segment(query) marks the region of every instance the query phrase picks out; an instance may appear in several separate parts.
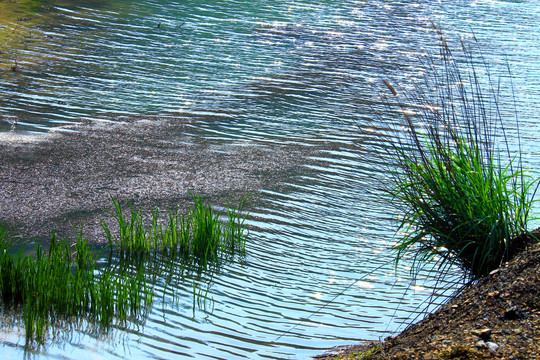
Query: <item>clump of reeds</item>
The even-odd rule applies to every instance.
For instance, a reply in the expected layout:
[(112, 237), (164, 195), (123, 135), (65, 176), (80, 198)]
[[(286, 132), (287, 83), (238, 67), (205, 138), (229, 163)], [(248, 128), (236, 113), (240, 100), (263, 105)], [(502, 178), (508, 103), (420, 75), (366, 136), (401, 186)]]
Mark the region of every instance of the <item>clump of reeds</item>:
[[(424, 83), (416, 84), (412, 90), (404, 90), (384, 82), (395, 97), (397, 106), (404, 119), (404, 132), (396, 134), (391, 147), (395, 167), (391, 172), (391, 184), (387, 189), (402, 216), (400, 229), (404, 234), (395, 246), (399, 258), (406, 253), (413, 253), (415, 262), (419, 266), (436, 257), (442, 259), (441, 266), (457, 265), (466, 270), (467, 276), (474, 279), (487, 274), (507, 259), (516, 237), (527, 230), (527, 223), (531, 218), (531, 207), (538, 182), (529, 177), (523, 167), (520, 148), (512, 150), (503, 124), (509, 120), (504, 119), (499, 108), (501, 99), (498, 86), (492, 83), (484, 60), (477, 61), (466, 44), (461, 42), (462, 56), (456, 59), (441, 32), (436, 28), (441, 41), (440, 54), (429, 59)], [(480, 65), (488, 78), (481, 78), (477, 70)], [(515, 126), (519, 129), (516, 116)]]
[(90, 250), (88, 242), (80, 233), (75, 244), (75, 254), (66, 240), (58, 240), (53, 232), (48, 253), (43, 251), (39, 244), (35, 242), (35, 256), (23, 254), (23, 248), (13, 255), (12, 250), (12, 240), (4, 229), (0, 233), (0, 292), (3, 305), (22, 308), (23, 317), (27, 339), (43, 341), (49, 324), (53, 324), (62, 319), (77, 318), (84, 318), (108, 327), (114, 318), (124, 322), (130, 316), (135, 316), (151, 301), (152, 295), (144, 280), (142, 272), (122, 273), (115, 273), (108, 268), (100, 271), (96, 268), (96, 253)]
[[(185, 215), (180, 215), (177, 209), (169, 212), (168, 223), (161, 224), (158, 210), (153, 211), (151, 224), (145, 224), (143, 214), (128, 203), (129, 215), (125, 214), (118, 200), (112, 199), (116, 211), (111, 213), (118, 226), (118, 234), (113, 234), (109, 227), (102, 221), (109, 243), (107, 247), (110, 251), (109, 264), (97, 268), (99, 253), (93, 250), (79, 231), (73, 250), (67, 240), (59, 240), (53, 232), (48, 252), (44, 252), (39, 244), (35, 242), (35, 255), (24, 255), (24, 248), (14, 254), (12, 240), (5, 228), (0, 225), (0, 296), (2, 305), (21, 309), (28, 342), (34, 339), (42, 342), (49, 327), (64, 319), (82, 319), (108, 327), (114, 320), (122, 322), (130, 318), (139, 316), (151, 305), (153, 294), (147, 278), (153, 271), (147, 268), (148, 264), (180, 261), (181, 265), (187, 262), (196, 264), (202, 269), (218, 264), (226, 254), (233, 255), (237, 251), (243, 254), (245, 250), (245, 217), (240, 214), (246, 198), (242, 199), (238, 209), (226, 208), (226, 222), (219, 221), (219, 213), (215, 211), (198, 196), (192, 195), (194, 204)], [(205, 301), (208, 293), (203, 293)]]
[(152, 211), (151, 224), (145, 224), (144, 217), (141, 211), (135, 209), (129, 202), (127, 215), (118, 200), (112, 199), (116, 211), (110, 213), (116, 221), (119, 228), (118, 235), (114, 236), (106, 222), (102, 221), (102, 226), (106, 234), (111, 249), (118, 251), (123, 256), (131, 256), (158, 252), (172, 258), (178, 257), (199, 262), (213, 262), (220, 259), (225, 255), (237, 252), (244, 253), (246, 236), (244, 224), (246, 217), (240, 214), (247, 198), (242, 199), (238, 208), (229, 207), (225, 209), (228, 221), (222, 222), (219, 218), (220, 213), (213, 210), (209, 204), (204, 203), (201, 197), (192, 194), (193, 206), (189, 208), (186, 214), (179, 214), (178, 209), (169, 210), (168, 218), (165, 224), (160, 223), (160, 214), (159, 210)]

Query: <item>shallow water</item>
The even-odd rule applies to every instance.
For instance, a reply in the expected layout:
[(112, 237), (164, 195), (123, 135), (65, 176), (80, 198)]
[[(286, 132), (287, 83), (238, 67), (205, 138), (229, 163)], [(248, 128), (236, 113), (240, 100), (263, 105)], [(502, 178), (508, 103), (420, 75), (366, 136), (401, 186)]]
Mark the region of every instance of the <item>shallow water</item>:
[[(383, 337), (400, 328), (400, 321), (410, 321), (433, 290), (430, 283), (414, 287), (405, 263), (395, 270), (388, 249), (395, 234), (391, 211), (382, 199), (376, 182), (384, 177), (384, 165), (377, 162), (380, 147), (371, 134), (381, 131), (373, 112), (382, 109), (378, 94), (385, 91), (382, 78), (402, 83), (420, 76), (417, 58), (422, 51), (432, 51), (438, 45), (430, 30), (430, 18), (451, 36), (459, 34), (469, 39), (472, 28), (492, 70), (504, 74), (506, 59), (511, 67), (515, 97), (521, 121), (525, 163), (533, 169), (539, 169), (538, 137), (540, 94), (539, 6), (533, 1), (460, 1), (448, 3), (398, 1), (286, 2), (227, 1), (208, 4), (202, 1), (143, 2), (110, 0), (53, 6), (42, 13), (43, 22), (22, 50), (0, 55), (3, 62), (17, 59), (22, 71), (3, 73), (0, 88), (0, 113), (4, 126), (2, 136), (18, 143), (21, 133), (10, 131), (12, 125), (26, 136), (80, 121), (80, 117), (118, 119), (111, 114), (160, 114), (174, 122), (175, 117), (193, 119), (190, 142), (217, 152), (228, 152), (233, 147), (282, 149), (317, 148), (298, 155), (298, 168), (281, 172), (272, 182), (247, 182), (243, 190), (256, 192), (248, 220), (251, 229), (245, 261), (226, 264), (209, 282), (213, 311), (193, 310), (193, 278), (182, 279), (178, 289), (184, 300), (175, 305), (168, 295), (157, 301), (144, 324), (132, 324), (105, 334), (85, 330), (70, 332), (29, 353), (43, 358), (95, 358), (104, 353), (111, 358), (306, 358), (337, 345)], [(2, 352), (8, 358), (18, 358), (24, 351), (24, 335), (9, 326), (1, 329)], [(141, 138), (151, 139), (157, 128), (162, 142), (187, 141), (174, 133), (163, 137), (165, 126), (154, 124), (141, 131)], [(135, 194), (124, 188), (123, 193), (128, 198)], [(155, 290), (161, 291), (159, 278)]]

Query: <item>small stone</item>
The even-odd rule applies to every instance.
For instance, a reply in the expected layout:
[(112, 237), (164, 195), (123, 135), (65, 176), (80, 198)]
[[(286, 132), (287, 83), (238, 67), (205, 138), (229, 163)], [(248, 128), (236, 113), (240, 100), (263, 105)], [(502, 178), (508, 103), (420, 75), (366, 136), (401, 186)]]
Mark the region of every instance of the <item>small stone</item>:
[(522, 319), (527, 317), (527, 314), (516, 307), (514, 307), (504, 312), (503, 317), (504, 320), (513, 320)]
[(492, 342), (489, 342), (485, 343), (486, 347), (493, 353), (496, 353), (499, 347), (496, 343)]
[(492, 331), (492, 329), (488, 328), (484, 328), (486, 329), (474, 330), (470, 333), (479, 337), (483, 340), (487, 340), (490, 338)]
[(480, 340), (474, 345), (478, 348), (485, 348), (486, 346), (486, 344), (484, 340)]

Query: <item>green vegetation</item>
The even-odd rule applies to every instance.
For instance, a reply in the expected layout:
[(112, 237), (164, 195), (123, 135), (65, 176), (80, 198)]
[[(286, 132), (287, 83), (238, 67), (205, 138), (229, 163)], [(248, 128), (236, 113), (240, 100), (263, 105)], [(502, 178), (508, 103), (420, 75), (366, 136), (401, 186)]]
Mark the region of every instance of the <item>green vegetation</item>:
[(128, 257), (159, 252), (171, 258), (181, 257), (186, 260), (201, 263), (214, 262), (221, 259), (225, 255), (245, 252), (245, 218), (239, 214), (245, 204), (246, 198), (242, 199), (238, 209), (226, 208), (227, 221), (224, 225), (219, 219), (219, 215), (209, 205), (204, 203), (201, 197), (191, 194), (194, 206), (189, 209), (187, 213), (180, 215), (177, 209), (168, 213), (168, 223), (163, 227), (159, 222), (160, 214), (159, 210), (152, 211), (151, 226), (145, 226), (142, 212), (134, 209), (128, 202), (129, 216), (126, 216), (119, 202), (112, 198), (115, 208), (115, 212), (110, 212), (119, 227), (118, 236), (114, 237), (107, 223), (102, 220), (102, 226), (105, 231), (111, 249), (117, 249), (121, 256)]
[[(468, 47), (462, 43), (463, 56), (456, 60), (440, 31), (441, 47), (440, 57), (429, 59), (425, 87), (418, 86), (411, 91), (402, 91), (385, 82), (398, 101), (399, 112), (403, 113), (405, 133), (397, 133), (391, 150), (396, 166), (388, 190), (402, 215), (400, 229), (404, 234), (395, 248), (399, 257), (412, 252), (417, 270), (431, 259), (439, 257), (441, 267), (457, 265), (466, 270), (467, 276), (474, 279), (487, 274), (507, 259), (517, 236), (527, 231), (527, 223), (531, 218), (531, 208), (538, 181), (531, 179), (523, 168), (519, 146), (514, 150), (508, 140), (499, 106), (500, 102), (499, 87), (492, 84), (486, 67), (488, 83), (481, 79), (477, 69), (484, 62), (476, 63)], [(519, 129), (516, 119), (517, 141), (519, 145)]]
[(36, 256), (23, 255), (23, 249), (12, 255), (12, 240), (3, 229), (0, 235), (0, 288), (2, 303), (6, 306), (12, 305), (22, 308), (27, 340), (34, 337), (39, 340), (43, 340), (48, 325), (71, 317), (87, 319), (105, 326), (109, 325), (114, 317), (121, 321), (125, 321), (129, 315), (137, 315), (139, 311), (151, 302), (152, 295), (144, 280), (144, 276), (140, 269), (131, 273), (113, 273), (112, 269), (96, 270), (96, 260), (97, 254), (89, 250), (88, 242), (79, 235), (75, 244), (76, 253), (72, 255), (72, 249), (67, 241), (57, 239), (53, 232), (48, 253), (44, 253), (39, 244), (35, 244)]
[[(164, 226), (160, 224), (159, 210), (153, 211), (151, 225), (145, 225), (142, 212), (136, 210), (129, 204), (130, 216), (125, 216), (118, 200), (113, 199), (116, 212), (112, 213), (119, 231), (115, 236), (107, 224), (101, 221), (110, 244), (99, 252), (92, 249), (79, 231), (73, 250), (67, 240), (59, 240), (53, 232), (47, 254), (42, 250), (39, 244), (35, 242), (35, 256), (23, 254), (24, 248), (14, 253), (12, 240), (4, 227), (0, 227), (0, 296), (4, 310), (10, 308), (21, 309), (26, 333), (27, 341), (43, 341), (48, 328), (62, 322), (82, 319), (108, 328), (115, 320), (121, 322), (142, 317), (152, 303), (153, 292), (148, 279), (157, 269), (170, 268), (171, 272), (167, 285), (172, 282), (174, 269), (172, 264), (196, 264), (202, 269), (219, 264), (226, 255), (245, 252), (245, 218), (239, 215), (246, 198), (242, 199), (240, 209), (226, 209), (227, 222), (222, 224), (217, 213), (199, 197), (192, 195), (194, 203), (186, 215), (179, 216), (178, 211), (169, 211), (169, 222)], [(194, 284), (194, 297), (204, 297), (197, 300), (199, 306), (206, 306), (208, 291), (203, 292)], [(109, 250), (109, 263), (98, 268), (98, 264), (104, 250)], [(152, 269), (151, 264), (160, 264)]]
[[(354, 359), (358, 360), (365, 359), (369, 357), (373, 357), (380, 349), (380, 345), (374, 345), (365, 350), (352, 353), (342, 356), (340, 356), (336, 359), (339, 360)], [(380, 358), (378, 355), (376, 359)]]

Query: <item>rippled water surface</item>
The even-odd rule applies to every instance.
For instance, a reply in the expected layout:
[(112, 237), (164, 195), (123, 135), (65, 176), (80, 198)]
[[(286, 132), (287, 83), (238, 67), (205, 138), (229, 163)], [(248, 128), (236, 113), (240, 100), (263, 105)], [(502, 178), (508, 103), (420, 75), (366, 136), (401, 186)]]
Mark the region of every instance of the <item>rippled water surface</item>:
[[(373, 115), (380, 106), (381, 78), (403, 83), (419, 76), (419, 53), (435, 51), (437, 44), (429, 21), (439, 24), (451, 37), (460, 35), (470, 40), (473, 31), (493, 72), (504, 73), (507, 62), (511, 67), (516, 104), (521, 118), (525, 162), (534, 169), (540, 168), (538, 149), (540, 94), (540, 7), (536, 1), (262, 1), (91, 1), (80, 5), (59, 1), (39, 12), (42, 21), (20, 47), (0, 54), (2, 62), (19, 64), (21, 71), (3, 71), (0, 86), (0, 115), (4, 132), (42, 133), (60, 125), (109, 114), (160, 114), (208, 119), (191, 125), (211, 143), (318, 145), (322, 150), (300, 172), (280, 180), (279, 187), (252, 189), (258, 196), (248, 218), (250, 229), (246, 260), (225, 265), (218, 273), (181, 279), (178, 288), (181, 300), (176, 304), (167, 293), (158, 298), (145, 322), (116, 329), (107, 334), (78, 331), (51, 341), (31, 354), (51, 358), (116, 358), (279, 359), (306, 358), (338, 345), (387, 336), (418, 311), (434, 290), (428, 282), (422, 288), (413, 283), (405, 263), (395, 270), (388, 248), (393, 240), (395, 225), (376, 185), (384, 169), (376, 159), (380, 147), (366, 134), (379, 131), (379, 121), (393, 121)], [(24, 351), (24, 335), (15, 328), (1, 329), (2, 355), (17, 359)], [(193, 307), (193, 282), (207, 289), (212, 311)], [(155, 291), (162, 291), (158, 278)]]

